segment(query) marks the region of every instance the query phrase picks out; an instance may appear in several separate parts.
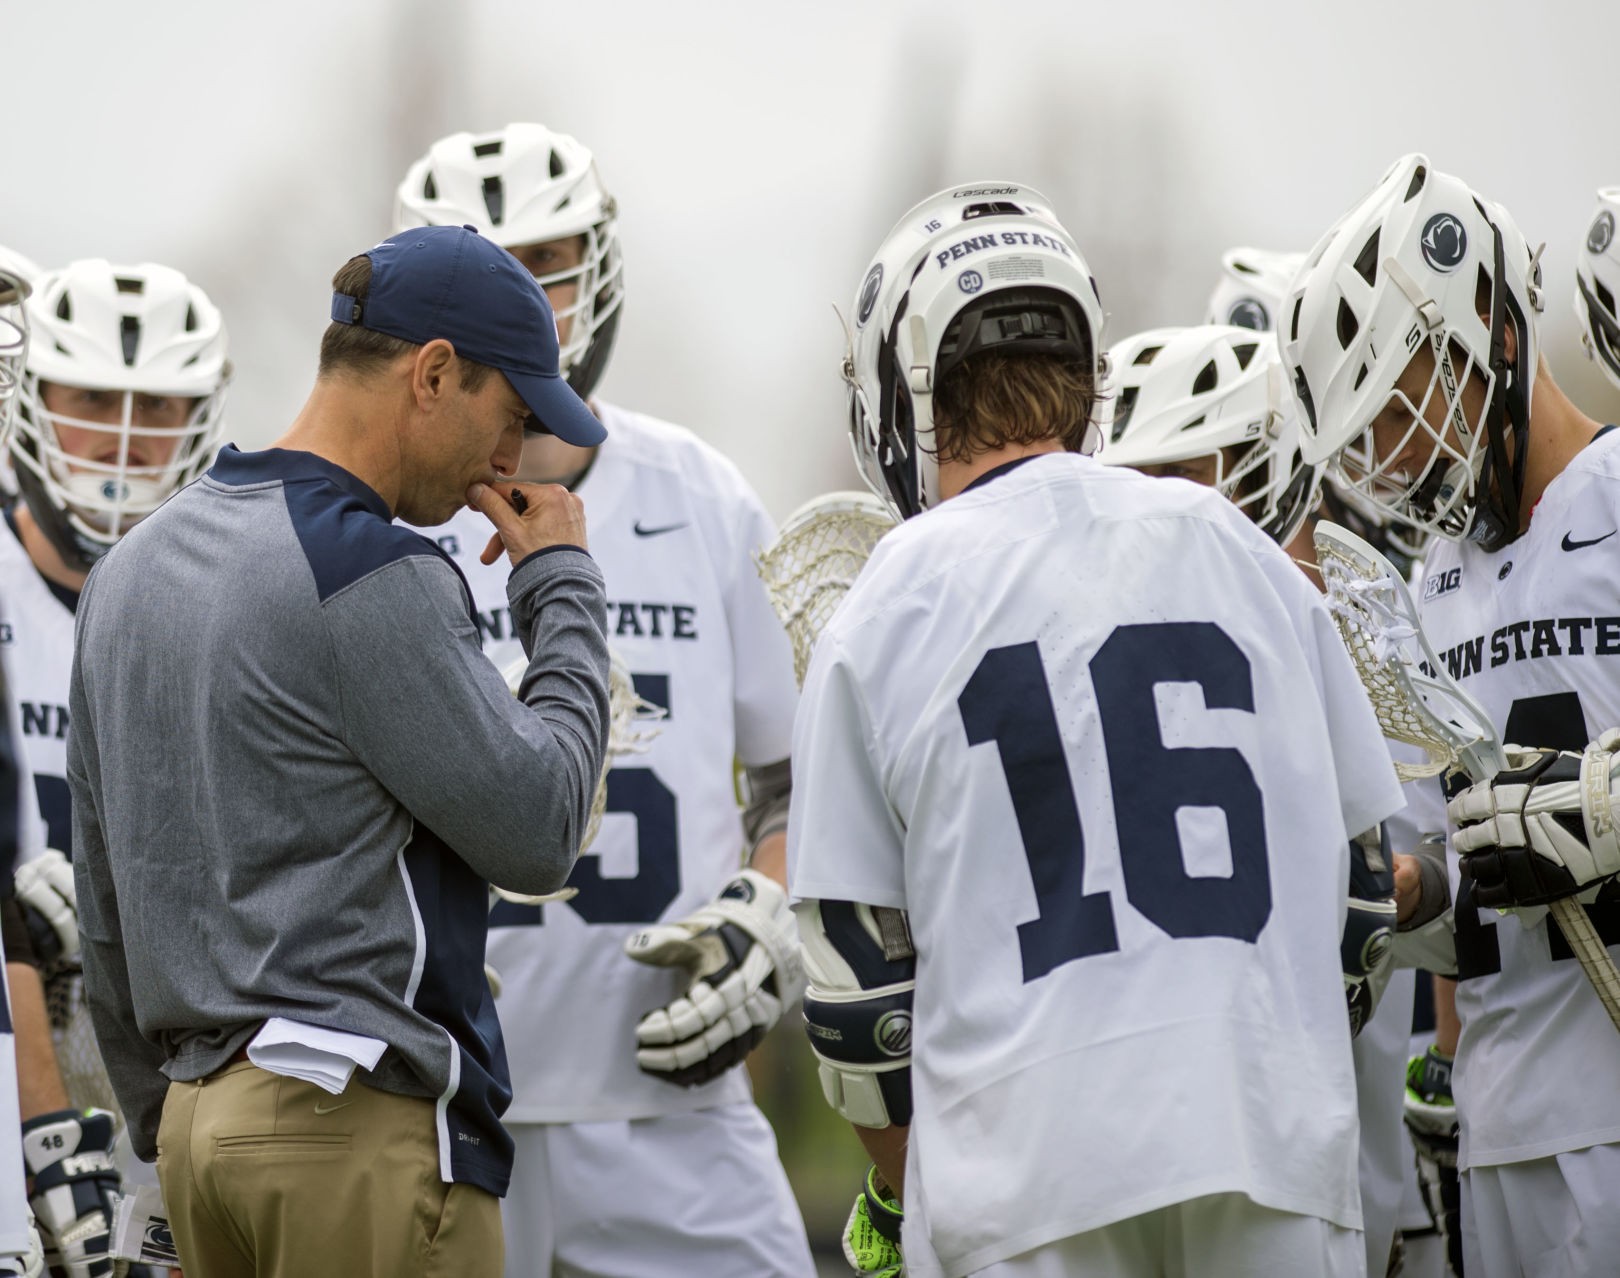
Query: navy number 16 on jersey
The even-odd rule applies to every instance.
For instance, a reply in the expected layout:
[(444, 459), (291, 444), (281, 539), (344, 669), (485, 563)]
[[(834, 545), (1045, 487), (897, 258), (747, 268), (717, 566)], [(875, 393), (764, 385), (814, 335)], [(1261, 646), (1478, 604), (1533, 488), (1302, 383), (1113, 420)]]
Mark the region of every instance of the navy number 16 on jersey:
[[(1126, 894), (1133, 907), (1172, 938), (1225, 936), (1252, 944), (1269, 918), (1272, 903), (1261, 791), (1248, 764), (1235, 748), (1166, 748), (1160, 736), (1153, 689), (1163, 683), (1194, 683), (1202, 689), (1207, 708), (1254, 711), (1252, 675), (1248, 659), (1226, 633), (1213, 623), (1184, 622), (1118, 626), (1089, 663), (1103, 731)], [(1108, 892), (1084, 892), (1085, 840), (1065, 751), (1038, 645), (1030, 642), (989, 650), (957, 700), (970, 746), (995, 743), (1009, 790), (1035, 893), (1039, 916), (1018, 928), (1025, 983), (1040, 978), (1065, 963), (1119, 949), (1112, 901)], [(1231, 877), (1192, 876), (1187, 872), (1176, 817), (1183, 808), (1219, 808), (1225, 819), (1232, 864)]]

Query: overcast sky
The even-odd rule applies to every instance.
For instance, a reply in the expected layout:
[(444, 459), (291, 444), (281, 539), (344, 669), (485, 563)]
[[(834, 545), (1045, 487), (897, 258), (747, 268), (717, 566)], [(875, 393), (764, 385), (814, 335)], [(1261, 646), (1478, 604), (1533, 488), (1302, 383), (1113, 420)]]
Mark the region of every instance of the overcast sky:
[(272, 4), (0, 0), (8, 56), (0, 241), (51, 267), (84, 256), (174, 264), (202, 284), (225, 311), (238, 373), (228, 414), (231, 437), (248, 446), (273, 439), (304, 399), (327, 309), (331, 271), (389, 231), (393, 190), (408, 164), (441, 134), (536, 118), (590, 145), (621, 207), (628, 297), (605, 398), (686, 424), (734, 456), (779, 517), (816, 492), (857, 482), (847, 461), (834, 303), (847, 306), (884, 231), (913, 202), (942, 186), (978, 179), (1022, 180), (1046, 191), (1098, 275), (1113, 339), (1148, 325), (1197, 321), (1225, 247), (1305, 248), (1403, 152), (1417, 150), (1511, 209), (1532, 244), (1545, 240), (1550, 299), (1542, 333), (1554, 370), (1591, 412), (1614, 420), (1620, 407), (1574, 346), (1572, 264), (1599, 186), (1620, 183), (1615, 127), (1620, 8), (1608, 0), (1454, 3), (1419, 21), (1399, 2), (923, 3), (829, 0), (803, 5), (598, 0), (571, 6), (479, 0), (285, 0)]

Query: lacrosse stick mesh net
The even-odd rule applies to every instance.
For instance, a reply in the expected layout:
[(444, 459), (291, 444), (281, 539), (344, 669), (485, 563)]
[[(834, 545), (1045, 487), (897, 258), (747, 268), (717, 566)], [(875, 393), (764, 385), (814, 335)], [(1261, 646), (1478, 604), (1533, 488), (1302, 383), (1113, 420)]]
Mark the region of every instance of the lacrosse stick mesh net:
[(815, 642), (882, 537), (895, 526), (895, 520), (881, 501), (868, 494), (850, 492), (827, 494), (800, 508), (788, 519), (776, 541), (755, 557), (772, 605), (789, 636), (793, 650), (796, 677), (802, 687)]
[(78, 963), (61, 963), (44, 974), (47, 1010), (58, 1067), (71, 1103), (76, 1109), (101, 1108), (120, 1116), (118, 1125), (122, 1128), (121, 1115), (99, 1051), (85, 994), (82, 972)]

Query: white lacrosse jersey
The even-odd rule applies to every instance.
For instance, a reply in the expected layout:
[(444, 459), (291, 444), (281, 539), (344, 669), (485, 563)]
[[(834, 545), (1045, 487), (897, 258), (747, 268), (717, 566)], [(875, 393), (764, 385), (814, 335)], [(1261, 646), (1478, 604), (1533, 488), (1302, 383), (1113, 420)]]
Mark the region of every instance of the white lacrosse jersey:
[(1240, 1192), (1265, 1205), (1359, 1229), (1355, 1087), (1339, 956), (1351, 836), (1402, 806), (1386, 747), (1344, 648), (1314, 587), (1276, 546), (1215, 492), (1058, 453), (1022, 462), (893, 531), (879, 546), (816, 647), (795, 736), (789, 886), (797, 899), (850, 900), (909, 910), (917, 957), (906, 1197), (930, 1223), (928, 1243), (950, 1276), (965, 1274), (1033, 1247), (1206, 1194)]
[(53, 846), (71, 856), (71, 809), (66, 774), (66, 741), (69, 724), (68, 692), (74, 645), (74, 593), (52, 585), (39, 573), (20, 540), (8, 510), (0, 535), (0, 656), (15, 709), (13, 723), (20, 728), (19, 749), (25, 799), (18, 857), (19, 864)]
[[(607, 811), (595, 841), (580, 858), (568, 882), (580, 892), (572, 901), (536, 906), (498, 905), (492, 914), (488, 958), (503, 980), (499, 1009), (515, 1093), (506, 1122), (557, 1122), (640, 1118), (699, 1109), (750, 1097), (742, 1067), (701, 1088), (685, 1089), (644, 1074), (635, 1065), (635, 1023), (684, 992), (684, 975), (635, 962), (622, 953), (628, 935), (657, 921), (679, 919), (712, 900), (741, 864), (744, 840), (733, 762), (756, 767), (788, 758), (797, 693), (789, 642), (770, 605), (752, 555), (775, 539), (772, 522), (741, 473), (723, 456), (682, 428), (597, 401), (607, 438), (577, 491), (585, 507), (590, 548), (606, 579), (609, 645), (627, 664), (642, 698), (668, 711), (647, 754), (623, 758), (609, 776)], [(505, 591), (511, 565), (504, 554), (492, 567), (477, 562), (493, 528), (483, 515), (467, 510), (425, 535), (438, 541), (468, 578), (488, 654), (502, 667), (523, 652), (512, 632)]]
[[(1507, 744), (1578, 751), (1620, 719), (1620, 430), (1612, 429), (1583, 450), (1545, 490), (1524, 536), (1493, 555), (1472, 544), (1434, 543), (1420, 592), (1424, 629), (1446, 668), (1481, 705)], [(1451, 857), (1459, 978), (1457, 1006), (1462, 1026), (1453, 1084), (1461, 1122), (1461, 1158), (1463, 1167), (1519, 1162), (1620, 1140), (1620, 1039), (1554, 921), (1539, 909), (1531, 926), (1476, 906), (1458, 881), (1456, 857)], [(1620, 960), (1620, 890), (1613, 886), (1588, 911), (1613, 955)], [(1440, 829), (1444, 822), (1438, 783), (1430, 782), (1425, 797), (1425, 828)]]

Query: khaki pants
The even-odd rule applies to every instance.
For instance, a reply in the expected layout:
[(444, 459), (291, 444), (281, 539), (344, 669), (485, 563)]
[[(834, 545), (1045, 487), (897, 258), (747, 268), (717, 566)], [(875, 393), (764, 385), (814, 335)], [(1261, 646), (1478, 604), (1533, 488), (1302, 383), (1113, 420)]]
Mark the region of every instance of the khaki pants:
[(499, 1200), (480, 1188), (440, 1180), (434, 1101), (384, 1093), (353, 1080), (341, 1096), (240, 1061), (199, 1082), (171, 1084), (164, 1104), (158, 1140), (158, 1173), (186, 1278), (499, 1278), (504, 1263)]

